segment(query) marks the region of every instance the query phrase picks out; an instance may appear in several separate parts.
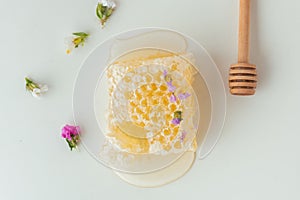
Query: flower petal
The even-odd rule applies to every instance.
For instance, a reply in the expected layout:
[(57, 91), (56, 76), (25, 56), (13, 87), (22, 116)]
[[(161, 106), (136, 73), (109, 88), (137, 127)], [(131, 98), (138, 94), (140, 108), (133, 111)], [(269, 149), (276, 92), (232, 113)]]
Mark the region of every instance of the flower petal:
[(42, 84), (39, 85), (41, 93), (44, 93), (48, 91), (48, 86), (46, 85), (40, 85)]
[(76, 128), (77, 134), (76, 132), (77, 136), (81, 131), (80, 127), (78, 126), (76, 126)]
[(68, 140), (72, 140), (71, 133), (69, 132), (66, 133), (66, 137)]
[(176, 89), (176, 88), (172, 83), (172, 81), (168, 81), (170, 82), (167, 82), (168, 89), (170, 92), (174, 92)]
[(181, 134), (180, 138), (181, 142), (183, 142), (187, 134), (186, 130), (185, 132), (184, 130)]
[(33, 97), (38, 98), (40, 98), (41, 94), (41, 90), (38, 88), (34, 88), (31, 93), (32, 93)]
[(178, 93), (178, 98), (181, 100), (183, 100), (189, 97), (190, 96), (192, 95), (188, 93), (180, 93), (179, 95)]
[(175, 103), (177, 99), (175, 95), (173, 93), (170, 97), (170, 102), (174, 103), (174, 101)]
[(78, 126), (66, 125), (62, 128), (62, 132), (68, 133), (67, 132), (74, 135), (78, 135), (80, 132), (80, 127)]
[(174, 118), (172, 121), (172, 124), (177, 125), (179, 125), (181, 121), (182, 120), (178, 118)]
[(163, 73), (164, 77), (166, 77), (168, 73), (167, 70), (164, 70)]
[(114, 9), (116, 7), (116, 3), (114, 1), (110, 0), (99, 0), (99, 4), (100, 3), (104, 6)]

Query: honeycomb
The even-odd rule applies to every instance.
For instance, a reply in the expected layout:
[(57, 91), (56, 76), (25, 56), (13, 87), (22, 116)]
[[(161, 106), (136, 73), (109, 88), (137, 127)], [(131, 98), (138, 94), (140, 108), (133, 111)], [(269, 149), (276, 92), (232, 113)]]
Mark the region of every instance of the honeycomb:
[[(194, 151), (197, 147), (194, 137), (196, 132), (192, 121), (194, 113), (194, 102), (193, 98), (189, 98), (183, 102), (178, 99), (174, 102), (169, 101), (172, 94), (168, 89), (163, 73), (165, 71), (172, 74), (173, 82), (177, 89), (175, 93), (184, 92), (192, 93), (191, 85), (195, 72), (192, 66), (180, 56), (164, 52), (149, 55), (145, 57), (132, 58), (128, 59), (118, 60), (108, 67), (107, 74), (109, 82), (110, 105), (109, 122), (110, 120), (109, 128), (110, 132), (107, 134), (107, 138), (118, 147), (122, 150), (132, 153), (161, 153), (176, 152), (186, 150), (186, 144), (183, 140), (182, 135), (184, 131), (188, 132), (193, 144), (191, 148)], [(180, 125), (176, 125), (172, 123), (175, 111), (183, 111), (184, 119)]]

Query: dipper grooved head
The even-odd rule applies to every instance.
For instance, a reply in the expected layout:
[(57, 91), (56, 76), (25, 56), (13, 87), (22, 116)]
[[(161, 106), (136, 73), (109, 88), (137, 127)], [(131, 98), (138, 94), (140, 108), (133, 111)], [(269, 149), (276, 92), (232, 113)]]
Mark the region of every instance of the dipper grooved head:
[(251, 64), (245, 63), (237, 63), (239, 64), (235, 64), (231, 65), (229, 75), (229, 85), (230, 91), (232, 95), (241, 95), (243, 96), (254, 95), (257, 84), (257, 77), (256, 66)]

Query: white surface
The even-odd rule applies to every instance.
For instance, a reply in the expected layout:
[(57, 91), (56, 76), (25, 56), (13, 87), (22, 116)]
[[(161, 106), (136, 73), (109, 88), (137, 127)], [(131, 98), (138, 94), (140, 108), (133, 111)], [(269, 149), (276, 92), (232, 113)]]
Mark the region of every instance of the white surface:
[[(109, 36), (124, 30), (146, 26), (157, 26), (175, 29), (191, 36), (204, 45), (216, 62), (226, 83), (228, 72), (228, 66), (236, 61), (238, 1), (212, 0), (208, 1), (200, 0), (163, 0), (135, 0), (119, 1), (118, 9), (109, 21), (106, 28), (102, 30), (95, 21), (95, 0), (88, 1), (72, 0), (51, 0), (6, 1), (2, 0), (0, 10), (1, 35), (0, 40), (1, 91), (0, 110), (1, 131), (0, 150), (1, 161), (0, 170), (0, 198), (5, 200), (66, 199), (80, 200), (109, 199), (171, 199), (183, 199), (190, 198), (236, 200), (269, 199), (275, 200), (288, 199), (300, 199), (300, 147), (299, 143), (300, 139), (300, 77), (299, 57), (300, 31), (300, 1), (253, 0), (251, 61), (258, 66), (259, 82), (256, 96), (248, 98), (228, 96), (228, 114), (222, 137), (211, 155), (203, 161), (197, 161), (189, 173), (174, 183), (157, 189), (142, 189), (131, 186), (121, 180), (109, 170), (101, 166), (83, 150), (79, 152), (70, 152), (66, 144), (60, 137), (60, 129), (64, 123), (72, 123), (72, 115), (71, 100), (73, 83), (81, 62), (94, 47)], [(92, 35), (85, 47), (77, 50), (70, 57), (64, 54), (64, 37), (75, 31), (89, 31)], [(25, 92), (23, 78), (27, 75), (48, 84), (50, 90), (44, 99), (38, 101)]]
[(144, 174), (131, 174), (125, 173), (115, 172), (121, 179), (130, 184), (134, 186), (141, 187), (150, 188), (162, 186), (177, 180), (186, 174), (192, 166), (196, 157), (196, 156), (195, 152), (191, 151), (187, 151), (175, 162), (171, 165), (161, 170), (155, 172)]

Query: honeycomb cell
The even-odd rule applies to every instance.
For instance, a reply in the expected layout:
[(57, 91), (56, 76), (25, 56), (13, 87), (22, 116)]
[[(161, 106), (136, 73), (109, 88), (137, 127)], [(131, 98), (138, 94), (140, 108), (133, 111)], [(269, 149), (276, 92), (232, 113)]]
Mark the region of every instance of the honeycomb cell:
[(146, 92), (148, 88), (147, 85), (143, 85), (140, 87), (142, 92)]
[(165, 128), (167, 129), (164, 129), (163, 133), (165, 134), (163, 135), (167, 135), (166, 136), (171, 134), (171, 132), (169, 128)]
[(131, 101), (129, 102), (131, 107), (133, 107), (133, 108), (137, 106), (135, 103), (136, 102)]
[(158, 87), (157, 86), (155, 83), (151, 83), (150, 86), (151, 90), (153, 91), (157, 90)]
[(162, 84), (164, 85), (162, 85), (159, 87), (161, 91), (166, 91), (168, 89), (166, 85)]
[(149, 74), (148, 73), (145, 77), (146, 82), (150, 83), (153, 79), (151, 75)]
[(147, 107), (148, 104), (147, 99), (143, 99), (141, 102), (141, 104), (143, 107)]
[(175, 148), (177, 149), (181, 149), (182, 147), (182, 145), (180, 141), (177, 141), (174, 145)]
[(138, 116), (136, 115), (132, 115), (131, 117), (132, 121), (137, 121), (138, 120)]
[(137, 102), (138, 100), (139, 102), (142, 98), (142, 95), (140, 93), (136, 92), (135, 94)]
[(170, 104), (172, 105), (169, 105), (170, 110), (173, 112), (175, 112), (177, 108), (178, 107), (174, 104)]

